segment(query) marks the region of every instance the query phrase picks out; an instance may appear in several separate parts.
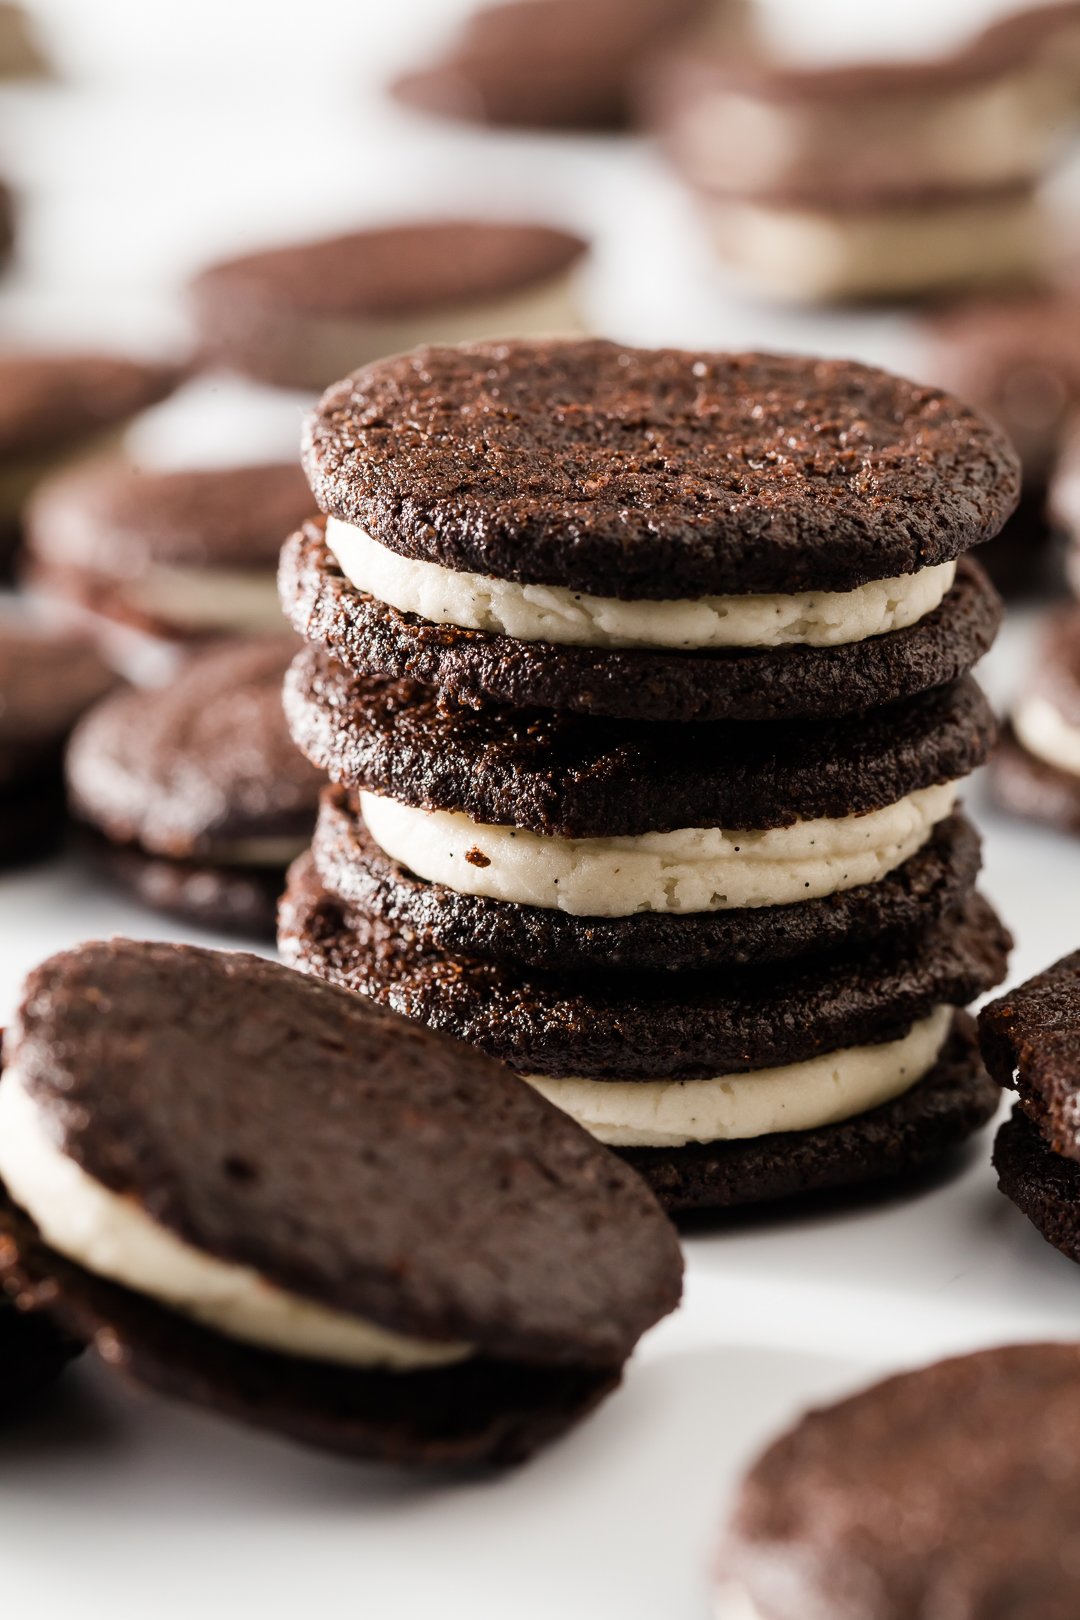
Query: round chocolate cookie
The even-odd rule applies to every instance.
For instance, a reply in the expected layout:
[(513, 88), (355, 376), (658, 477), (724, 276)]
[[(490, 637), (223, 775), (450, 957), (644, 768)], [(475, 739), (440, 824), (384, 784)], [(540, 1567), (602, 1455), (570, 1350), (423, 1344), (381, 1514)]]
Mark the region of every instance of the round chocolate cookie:
[(361, 528), (394, 553), (457, 570), (621, 599), (684, 599), (703, 595), (846, 590), (950, 561), (996, 532), (1018, 501), (1020, 471), (1002, 432), (948, 395), (855, 363), (755, 354), (731, 355), (639, 350), (591, 339), (423, 349), (373, 364), (330, 389), (307, 422), (304, 462), (320, 509)]
[(317, 390), (372, 359), (425, 342), (580, 329), (569, 280), (588, 246), (580, 237), (544, 224), (466, 219), (403, 223), (253, 253), (212, 266), (197, 277), (191, 288), (203, 363), (223, 365), (278, 386)]
[(522, 971), (509, 964), (439, 953), (405, 930), (351, 907), (323, 889), (309, 854), (293, 865), (279, 915), (279, 949), (292, 966), (349, 989), (418, 1022), (480, 1047), (527, 1075), (615, 1080), (703, 1079), (801, 1062), (823, 1053), (896, 1039), (942, 1004), (963, 1005), (1003, 978), (1010, 939), (991, 907), (977, 894), (935, 930), (907, 946), (887, 941), (825, 959), (730, 971), (718, 985), (715, 971), (669, 977), (647, 972), (580, 986), (572, 978)]
[(0, 865), (44, 854), (55, 845), (65, 822), (61, 754), (68, 735), (81, 714), (115, 685), (115, 675), (86, 641), (53, 633), (6, 615), (0, 622)]
[(345, 577), (324, 541), (325, 519), (310, 521), (286, 543), (281, 559), (279, 589), (286, 613), (299, 634), (323, 646), (351, 673), (417, 681), (437, 687), (449, 699), (468, 706), (496, 705), (548, 708), (604, 717), (685, 723), (728, 719), (748, 721), (794, 717), (831, 718), (892, 702), (959, 678), (990, 649), (1000, 622), (1000, 605), (982, 570), (971, 558), (961, 560), (956, 582), (939, 607), (908, 628), (838, 646), (691, 651), (603, 648), (524, 641), (498, 634), (425, 621), (357, 590)]
[(716, 1562), (716, 1620), (758, 1615), (773, 1620), (913, 1620), (917, 1616), (978, 1620), (1072, 1620), (1080, 1607), (1080, 1572), (1069, 1553), (1080, 1508), (1080, 1346), (1048, 1342), (990, 1349), (892, 1377), (832, 1406), (808, 1413), (758, 1458), (743, 1482)]
[[(0, 1221), (6, 1287), (28, 1305), (47, 1294), (58, 1317), (86, 1334), (109, 1362), (152, 1386), (318, 1445), (389, 1460), (438, 1464), (516, 1460), (567, 1425), (610, 1389), (641, 1333), (679, 1301), (681, 1264), (675, 1235), (638, 1177), (509, 1073), (472, 1050), (376, 1013), (357, 999), (253, 956), (114, 940), (60, 954), (32, 973), (5, 1048), (0, 1163), (8, 1194)], [(104, 1275), (90, 1272), (99, 1252), (81, 1252), (86, 1228), (40, 1198), (33, 1147), (44, 1133), (88, 1212), (124, 1209)], [(187, 1283), (173, 1282), (167, 1264), (143, 1267), (148, 1244), (172, 1255), (184, 1244)], [(260, 1290), (245, 1316), (239, 1279), (255, 1271)], [(236, 1277), (237, 1288), (221, 1306), (223, 1278)]]
[(321, 778), (291, 743), (281, 706), (280, 682), (296, 646), (287, 635), (219, 645), (192, 658), (167, 688), (118, 692), (88, 715), (73, 735), (66, 760), (69, 795), (76, 815), (103, 837), (110, 868), (148, 901), (209, 923), (272, 933), (273, 902), (288, 862), (309, 840)]
[(299, 653), (285, 681), (285, 709), (296, 745), (335, 780), (423, 808), (464, 811), (477, 822), (512, 826), (564, 837), (610, 837), (689, 827), (768, 828), (821, 817), (842, 817), (888, 805), (924, 787), (961, 778), (985, 760), (996, 737), (995, 721), (981, 691), (970, 677), (863, 716), (756, 726), (719, 722), (680, 726), (529, 711), (460, 709), (443, 701), (434, 689), (410, 682), (351, 676), (321, 648), (308, 646)]
[(424, 948), (567, 973), (619, 970), (676, 972), (773, 962), (879, 942), (883, 938), (912, 938), (939, 923), (973, 889), (979, 866), (979, 838), (967, 818), (957, 813), (937, 825), (926, 845), (884, 879), (813, 900), (771, 907), (682, 915), (642, 912), (612, 918), (580, 917), (558, 910), (459, 893), (443, 884), (423, 880), (381, 851), (367, 831), (352, 793), (331, 786), (324, 789), (311, 853), (323, 887), (354, 908), (418, 938)]
[(770, 1133), (756, 1138), (666, 1149), (623, 1148), (620, 1154), (642, 1175), (669, 1213), (716, 1210), (862, 1186), (870, 1187), (917, 1175), (958, 1147), (991, 1120), (1000, 1102), (1000, 1091), (980, 1064), (971, 1018), (958, 1011), (949, 1040), (932, 1070), (918, 1083), (892, 1101), (838, 1123), (804, 1131)]
[(113, 457), (84, 462), (45, 481), (31, 501), (26, 514), (26, 569), (36, 588), (157, 635), (182, 637), (280, 629), (280, 614), (273, 582), (282, 541), (309, 512), (312, 500), (300, 467), (290, 463), (154, 472)]

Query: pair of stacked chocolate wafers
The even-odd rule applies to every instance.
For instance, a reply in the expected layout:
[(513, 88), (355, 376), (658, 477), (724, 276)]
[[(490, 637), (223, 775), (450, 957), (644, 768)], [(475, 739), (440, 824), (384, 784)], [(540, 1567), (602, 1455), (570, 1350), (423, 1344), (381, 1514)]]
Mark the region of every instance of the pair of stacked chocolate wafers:
[(947, 395), (850, 362), (633, 350), (591, 342), (427, 348), (369, 366), (328, 391), (308, 423), (304, 462), (323, 516), (288, 541), (280, 570), (285, 611), (308, 643), (286, 678), (286, 712), (297, 744), (330, 776), (311, 853), (294, 866), (280, 916), (279, 943), (288, 962), (496, 1055), (637, 1166), (671, 1209), (720, 1207), (895, 1176), (934, 1160), (990, 1118), (999, 1093), (981, 1067), (963, 1006), (1002, 977), (1009, 937), (974, 887), (980, 853), (957, 790), (991, 750), (995, 723), (969, 670), (994, 639), (1000, 605), (969, 550), (998, 531), (1018, 498), (1017, 460), (999, 431)]

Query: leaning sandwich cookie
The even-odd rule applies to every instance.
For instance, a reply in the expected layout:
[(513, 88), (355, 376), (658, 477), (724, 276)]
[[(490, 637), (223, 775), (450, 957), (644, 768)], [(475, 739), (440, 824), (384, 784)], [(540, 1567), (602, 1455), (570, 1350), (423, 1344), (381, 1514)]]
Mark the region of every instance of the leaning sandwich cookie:
[(357, 999), (255, 957), (115, 940), (60, 954), (32, 973), (6, 1044), (0, 1092), (0, 1177), (7, 1192), (0, 1216), (0, 1259), (8, 1292), (29, 1304), (47, 1292), (56, 1316), (89, 1339), (106, 1361), (147, 1386), (322, 1447), (401, 1462), (442, 1465), (517, 1461), (593, 1407), (613, 1386), (638, 1337), (679, 1301), (681, 1265), (676, 1237), (638, 1177), (506, 1071), (468, 1048), (376, 1014)]
[(990, 769), (990, 788), (995, 801), (1008, 812), (1080, 836), (1080, 605), (1058, 611), (1044, 625), (1032, 666), (1014, 703), (1008, 728)]

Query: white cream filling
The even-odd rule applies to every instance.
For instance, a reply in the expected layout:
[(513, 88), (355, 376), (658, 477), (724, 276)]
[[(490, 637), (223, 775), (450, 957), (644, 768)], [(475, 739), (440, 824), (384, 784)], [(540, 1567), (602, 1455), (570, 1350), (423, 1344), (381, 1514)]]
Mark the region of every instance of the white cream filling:
[(133, 1199), (112, 1193), (88, 1175), (55, 1144), (45, 1115), (30, 1095), (16, 1067), (10, 1067), (0, 1082), (0, 1176), (15, 1203), (31, 1215), (47, 1245), (88, 1271), (132, 1289), (224, 1335), (278, 1353), (353, 1366), (403, 1372), (446, 1365), (465, 1359), (472, 1351), (466, 1344), (428, 1342), (395, 1333), (356, 1316), (338, 1312), (272, 1286), (252, 1269), (211, 1258), (160, 1227)]
[(1080, 729), (1067, 721), (1045, 697), (1034, 695), (1022, 701), (1017, 707), (1012, 718), (1015, 734), (1027, 751), (1047, 763), (1071, 775), (1080, 776)]
[(526, 1076), (528, 1083), (602, 1142), (615, 1147), (677, 1147), (689, 1144), (749, 1139), (772, 1133), (806, 1131), (848, 1119), (886, 1103), (914, 1086), (935, 1064), (949, 1032), (954, 1009), (942, 1005), (895, 1042), (839, 1050), (799, 1063), (700, 1080), (616, 1081)]
[(716, 251), (732, 276), (756, 295), (797, 303), (901, 294), (959, 285), (981, 287), (1029, 275), (1040, 265), (1045, 231), (1035, 196), (1024, 191), (1004, 197), (957, 199), (947, 207), (917, 208), (901, 206), (854, 212), (709, 197), (705, 204)]
[(604, 838), (563, 839), (512, 827), (480, 824), (461, 812), (429, 811), (366, 792), (359, 797), (365, 825), (380, 849), (421, 878), (463, 893), (594, 917), (618, 917), (646, 911), (680, 914), (773, 906), (808, 900), (882, 879), (919, 849), (956, 802), (957, 782), (923, 788), (890, 805), (866, 814), (798, 821), (793, 826), (754, 831), (696, 828)]
[(130, 603), (150, 617), (186, 630), (255, 633), (285, 629), (273, 569), (263, 572), (155, 564), (124, 588)]
[(426, 621), (562, 645), (688, 649), (846, 645), (910, 626), (937, 608), (955, 581), (955, 561), (926, 568), (909, 575), (870, 582), (850, 591), (626, 601), (584, 594), (559, 586), (525, 584), (449, 569), (439, 564), (400, 556), (357, 526), (332, 517), (327, 520), (326, 543), (347, 578), (359, 591)]

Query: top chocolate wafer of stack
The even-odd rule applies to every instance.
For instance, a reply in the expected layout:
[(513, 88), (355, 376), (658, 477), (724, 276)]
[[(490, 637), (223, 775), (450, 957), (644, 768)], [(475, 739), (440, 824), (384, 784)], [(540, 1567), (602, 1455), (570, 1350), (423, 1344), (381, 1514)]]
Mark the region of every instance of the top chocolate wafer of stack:
[(998, 1094), (980, 1066), (964, 1005), (1002, 977), (1009, 937), (975, 887), (979, 844), (957, 794), (994, 744), (994, 720), (969, 671), (994, 640), (1000, 605), (971, 551), (998, 530), (1018, 500), (1018, 462), (999, 430), (946, 394), (858, 364), (790, 357), (632, 350), (594, 340), (425, 348), (373, 364), (328, 390), (308, 422), (303, 459), (322, 514), (285, 545), (279, 579), (286, 612), (307, 642), (286, 680), (286, 709), (296, 742), (330, 776), (311, 853), (293, 868), (279, 923), (286, 960), (493, 1053), (635, 1163), (671, 1208), (724, 1206), (906, 1174), (943, 1155), (990, 1117)]

